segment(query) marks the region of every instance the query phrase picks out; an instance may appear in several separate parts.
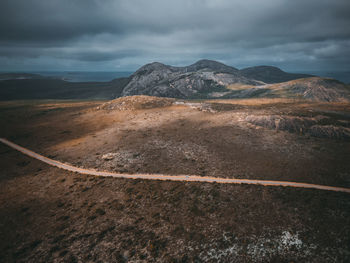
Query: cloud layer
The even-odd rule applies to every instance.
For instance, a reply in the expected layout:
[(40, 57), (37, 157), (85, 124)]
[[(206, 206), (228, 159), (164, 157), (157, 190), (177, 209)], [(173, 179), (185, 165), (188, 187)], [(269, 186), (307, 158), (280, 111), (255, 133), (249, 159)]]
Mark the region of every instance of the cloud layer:
[(350, 1), (346, 0), (247, 0), (243, 1), (223, 0), (179, 0), (175, 1), (161, 0), (29, 0), (12, 0), (4, 2), (0, 11), (0, 70), (122, 70), (133, 70), (147, 62), (158, 61), (175, 65), (185, 65), (202, 58), (215, 59), (237, 67), (241, 67), (264, 64), (275, 65), (288, 70), (350, 70)]

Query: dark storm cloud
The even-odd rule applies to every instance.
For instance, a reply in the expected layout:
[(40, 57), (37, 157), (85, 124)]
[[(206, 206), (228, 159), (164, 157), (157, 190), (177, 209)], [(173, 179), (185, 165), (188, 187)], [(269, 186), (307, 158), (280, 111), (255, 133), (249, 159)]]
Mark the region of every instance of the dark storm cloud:
[(86, 34), (97, 34), (101, 32), (113, 30), (115, 32), (122, 31), (109, 17), (104, 15), (97, 2), (89, 0), (78, 1), (60, 0), (49, 0), (45, 1), (39, 0), (12, 0), (6, 2), (0, 10), (0, 28), (1, 32), (0, 39), (4, 41), (8, 41), (15, 40), (19, 41), (38, 42), (65, 41)]
[(109, 67), (133, 69), (145, 63), (156, 60), (172, 64), (186, 64), (200, 58), (218, 59), (238, 67), (260, 64), (272, 64), (288, 68), (297, 67), (340, 68), (349, 67), (350, 25), (350, 1), (346, 0), (264, 0), (247, 0), (243, 1), (223, 0), (179, 0), (175, 1), (159, 0), (45, 0), (11, 0), (1, 4), (0, 13), (0, 69), (16, 68), (20, 60), (27, 60), (25, 65), (33, 64), (47, 68), (55, 61), (63, 67), (80, 67), (84, 61), (86, 67), (92, 70), (98, 66), (100, 70)]

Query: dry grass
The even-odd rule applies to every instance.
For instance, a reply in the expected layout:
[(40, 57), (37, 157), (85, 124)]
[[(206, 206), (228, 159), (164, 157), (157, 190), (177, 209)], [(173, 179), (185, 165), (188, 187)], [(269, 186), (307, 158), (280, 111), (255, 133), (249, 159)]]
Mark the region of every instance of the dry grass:
[(239, 83), (234, 83), (236, 84), (231, 84), (225, 87), (228, 89), (231, 90), (243, 90), (247, 89), (256, 88), (256, 86), (243, 84)]
[[(296, 262), (349, 261), (350, 205), (348, 195), (303, 189), (251, 186), (129, 180), (78, 175), (47, 166), (0, 145), (1, 168), (0, 177), (0, 257), (5, 262), (119, 262), (127, 261), (166, 262), (205, 262), (216, 257), (232, 262)], [(147, 103), (145, 108), (134, 105), (131, 110), (95, 110), (102, 102), (47, 102), (21, 105), (14, 102), (0, 105), (0, 136), (60, 161), (83, 167), (129, 173), (193, 174), (225, 177), (285, 180), (350, 187), (349, 141), (308, 137), (301, 134), (256, 127), (244, 120), (248, 116), (271, 115), (305, 116), (326, 115), (337, 120), (348, 120), (350, 105), (342, 103), (313, 103), (284, 99), (250, 99), (246, 100), (213, 100), (216, 112), (205, 112), (183, 105), (159, 107)], [(282, 233), (288, 233), (302, 242), (302, 246), (284, 250), (279, 249)], [(102, 157), (107, 153), (115, 153), (115, 159), (105, 161)]]
[(250, 99), (225, 99), (211, 100), (207, 100), (207, 102), (213, 102), (229, 104), (233, 104), (251, 106), (261, 105), (276, 104), (291, 104), (305, 102), (305, 100), (294, 99), (286, 98), (254, 98)]

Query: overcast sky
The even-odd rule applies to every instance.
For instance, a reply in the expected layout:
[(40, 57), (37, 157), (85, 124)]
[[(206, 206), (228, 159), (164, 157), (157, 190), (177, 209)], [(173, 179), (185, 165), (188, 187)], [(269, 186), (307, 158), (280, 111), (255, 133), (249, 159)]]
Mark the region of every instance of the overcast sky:
[(274, 65), (290, 71), (321, 70), (350, 70), (350, 0), (344, 0), (155, 0), (3, 0), (0, 4), (0, 71), (66, 70), (91, 71), (131, 71), (149, 62), (158, 61), (173, 65), (187, 65), (203, 58), (218, 60), (227, 64), (240, 68), (257, 65)]

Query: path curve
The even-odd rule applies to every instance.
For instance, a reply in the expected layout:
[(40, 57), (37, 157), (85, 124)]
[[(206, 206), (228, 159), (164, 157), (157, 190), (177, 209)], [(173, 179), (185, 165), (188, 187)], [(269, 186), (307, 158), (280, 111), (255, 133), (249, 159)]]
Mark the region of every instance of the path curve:
[(301, 188), (305, 188), (341, 192), (350, 193), (350, 188), (337, 187), (305, 183), (282, 181), (261, 180), (245, 179), (233, 179), (214, 177), (208, 177), (192, 175), (174, 175), (152, 174), (123, 174), (104, 171), (98, 171), (91, 169), (86, 169), (77, 167), (51, 159), (41, 155), (7, 140), (4, 138), (0, 138), (0, 142), (24, 154), (48, 164), (62, 169), (83, 174), (105, 177), (123, 178), (132, 179), (159, 180), (179, 181), (194, 182), (202, 182), (230, 184), (247, 184), (267, 186), (279, 186)]

